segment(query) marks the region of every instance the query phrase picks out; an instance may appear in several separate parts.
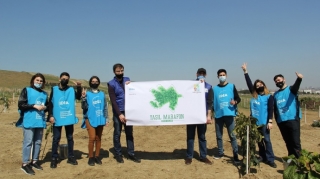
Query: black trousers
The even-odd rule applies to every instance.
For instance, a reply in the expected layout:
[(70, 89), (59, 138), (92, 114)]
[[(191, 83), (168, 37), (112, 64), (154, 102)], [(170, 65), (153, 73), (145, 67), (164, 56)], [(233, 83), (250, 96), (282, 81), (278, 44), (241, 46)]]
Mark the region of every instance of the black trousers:
[(300, 119), (296, 119), (294, 120), (290, 120), (279, 123), (278, 124), (280, 131), (284, 140), (285, 141), (288, 153), (288, 156), (293, 154), (297, 158), (299, 158), (301, 149), (300, 132)]

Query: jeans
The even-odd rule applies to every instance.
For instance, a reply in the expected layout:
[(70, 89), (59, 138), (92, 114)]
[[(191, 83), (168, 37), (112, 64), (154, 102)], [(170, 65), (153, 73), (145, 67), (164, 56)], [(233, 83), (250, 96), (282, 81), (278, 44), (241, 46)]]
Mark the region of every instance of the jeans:
[(187, 125), (187, 156), (185, 156), (189, 159), (192, 159), (193, 157), (194, 150), (194, 146), (195, 132), (197, 128), (198, 141), (199, 143), (200, 159), (202, 159), (206, 158), (207, 152), (207, 144), (205, 136), (207, 125), (205, 124), (196, 124), (192, 125)]
[[(61, 137), (61, 134), (62, 126), (53, 126), (53, 133), (52, 150), (52, 158), (56, 159), (59, 157), (58, 150), (59, 145)], [(69, 125), (65, 126), (66, 135), (68, 147), (68, 158), (74, 157), (74, 150), (73, 152), (74, 144), (73, 135), (74, 129), (74, 125)]]
[[(23, 135), (24, 137), (23, 142), (23, 146), (22, 151), (23, 149), (23, 154), (22, 161), (23, 159), (23, 164), (25, 164), (29, 163), (29, 161), (31, 153), (32, 152), (32, 159), (33, 161), (37, 161), (39, 159), (39, 155), (42, 141), (43, 133), (43, 128), (23, 128)], [(32, 147), (32, 151), (31, 150)]]
[(120, 121), (119, 116), (114, 115), (113, 118), (114, 124), (114, 128), (113, 141), (115, 153), (117, 155), (122, 155), (121, 148), (120, 138), (121, 136), (122, 125), (124, 125), (125, 130), (127, 147), (127, 151), (129, 155), (134, 155), (134, 148), (133, 131), (133, 126), (128, 126)]
[(224, 124), (226, 125), (229, 137), (231, 141), (231, 143), (233, 150), (233, 155), (234, 157), (238, 157), (238, 148), (236, 136), (233, 132), (234, 128), (235, 128), (234, 117), (232, 116), (224, 116), (220, 118), (215, 118), (215, 124), (216, 136), (218, 148), (219, 155), (223, 155), (224, 154), (223, 143), (222, 136), (223, 138), (223, 130)]
[(259, 142), (258, 141), (259, 153), (260, 157), (265, 161), (267, 161), (273, 163), (275, 158), (274, 155), (272, 147), (272, 145), (270, 137), (270, 130), (266, 128), (268, 127), (265, 125), (259, 128), (258, 129), (261, 134), (264, 138)]
[(300, 120), (298, 119), (294, 119), (296, 120), (290, 120), (279, 123), (278, 124), (280, 131), (284, 140), (285, 141), (288, 153), (288, 156), (293, 154), (297, 158), (299, 158), (301, 149), (300, 132)]

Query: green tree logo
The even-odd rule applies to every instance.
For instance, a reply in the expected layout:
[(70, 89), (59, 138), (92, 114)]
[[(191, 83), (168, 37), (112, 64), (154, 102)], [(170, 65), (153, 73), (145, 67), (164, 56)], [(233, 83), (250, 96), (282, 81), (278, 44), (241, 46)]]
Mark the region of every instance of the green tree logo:
[(150, 101), (150, 104), (155, 108), (160, 108), (167, 103), (169, 103), (169, 108), (173, 110), (175, 110), (176, 107), (178, 103), (178, 98), (182, 97), (182, 95), (177, 93), (173, 87), (166, 89), (162, 86), (161, 86), (156, 90), (157, 89), (152, 89), (151, 91), (155, 98), (155, 101)]

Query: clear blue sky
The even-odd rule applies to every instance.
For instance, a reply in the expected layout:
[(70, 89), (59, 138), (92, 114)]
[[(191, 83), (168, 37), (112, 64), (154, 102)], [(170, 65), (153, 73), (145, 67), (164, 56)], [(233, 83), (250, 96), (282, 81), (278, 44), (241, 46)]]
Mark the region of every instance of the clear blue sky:
[(102, 81), (109, 81), (113, 76), (112, 66), (116, 63), (122, 63), (125, 67), (125, 76), (129, 76), (134, 81), (179, 80), (194, 79), (198, 68), (203, 67), (207, 69), (207, 81), (212, 84), (217, 84), (216, 71), (220, 68), (225, 68), (228, 73), (228, 81), (234, 83), (238, 89), (247, 87), (240, 67), (243, 62), (247, 62), (249, 73), (253, 80), (259, 78), (266, 82), (267, 86), (272, 89), (276, 89), (273, 80), (273, 76), (280, 73), (284, 75), (288, 84), (293, 84), (296, 78), (295, 71), (302, 73), (304, 77), (301, 87), (320, 87), (320, 0), (299, 1), (293, 0), (280, 1), (234, 0), (203, 0), (199, 1), (191, 0), (125, 0), (121, 1), (101, 0), (86, 1), (82, 0), (57, 0), (53, 1), (37, 0), (0, 0), (0, 69), (5, 70), (37, 72), (58, 75), (64, 71), (69, 72), (72, 78), (84, 79), (88, 80), (92, 75), (98, 75)]

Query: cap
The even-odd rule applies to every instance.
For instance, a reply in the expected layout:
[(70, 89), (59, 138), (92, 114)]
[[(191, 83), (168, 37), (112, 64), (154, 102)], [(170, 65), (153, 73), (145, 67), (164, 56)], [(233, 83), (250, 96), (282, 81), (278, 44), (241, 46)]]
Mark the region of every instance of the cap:
[(197, 74), (204, 73), (202, 74), (206, 74), (206, 70), (204, 68), (200, 68), (197, 70)]

